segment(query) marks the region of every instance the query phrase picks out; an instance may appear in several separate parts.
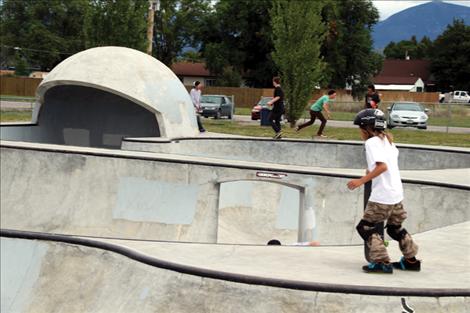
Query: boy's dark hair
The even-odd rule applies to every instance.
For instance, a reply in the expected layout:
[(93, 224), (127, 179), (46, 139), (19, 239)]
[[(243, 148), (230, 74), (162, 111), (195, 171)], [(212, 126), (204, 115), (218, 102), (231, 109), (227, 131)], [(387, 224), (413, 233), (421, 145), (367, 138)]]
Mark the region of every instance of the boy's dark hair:
[(280, 83), (281, 80), (279, 76), (275, 76), (277, 77), (273, 77), (273, 81), (277, 84), (281, 84)]
[(368, 85), (368, 87), (366, 88), (373, 90), (371, 91), (375, 92), (375, 86), (373, 85)]
[(268, 245), (281, 245), (281, 242), (280, 241), (276, 239), (274, 239), (270, 240), (267, 244)]
[(333, 94), (337, 92), (333, 89), (331, 89), (328, 91), (328, 95), (332, 95)]
[(200, 85), (200, 81), (195, 81), (194, 83), (194, 87), (198, 87), (196, 86)]

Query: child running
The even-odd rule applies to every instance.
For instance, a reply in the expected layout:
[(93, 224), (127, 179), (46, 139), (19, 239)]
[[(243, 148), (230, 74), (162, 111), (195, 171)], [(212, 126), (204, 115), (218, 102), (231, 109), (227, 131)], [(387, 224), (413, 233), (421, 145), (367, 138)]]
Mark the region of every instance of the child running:
[[(403, 190), (398, 165), (398, 159), (399, 151), (393, 143), (391, 135), (384, 133), (385, 125), (383, 112), (377, 109), (365, 109), (358, 113), (353, 123), (359, 126), (362, 139), (365, 140), (367, 167), (366, 175), (360, 178), (349, 181), (347, 185), (349, 189), (353, 190), (372, 180), (372, 191), (364, 213), (363, 219), (359, 222), (356, 228), (360, 236), (365, 240), (369, 247), (371, 263), (363, 267), (364, 272), (381, 273), (393, 273), (393, 268), (403, 270), (420, 271), (421, 261), (415, 258), (418, 250), (418, 246), (413, 241), (409, 233), (401, 225), (408, 215), (402, 204), (403, 196)], [(403, 256), (399, 262), (391, 263), (382, 238), (377, 231), (378, 223), (387, 220), (386, 228), (389, 236), (399, 242), (399, 246)]]
[(333, 101), (336, 97), (336, 90), (329, 90), (327, 95), (320, 97), (310, 108), (310, 121), (304, 123), (297, 126), (294, 130), (297, 132), (304, 128), (314, 124), (316, 118), (320, 118), (321, 124), (319, 129), (317, 133), (317, 137), (325, 138), (328, 136), (323, 135), (323, 131), (326, 125), (327, 121), (322, 113), (323, 108), (327, 114), (327, 118), (330, 119), (331, 117), (328, 103)]

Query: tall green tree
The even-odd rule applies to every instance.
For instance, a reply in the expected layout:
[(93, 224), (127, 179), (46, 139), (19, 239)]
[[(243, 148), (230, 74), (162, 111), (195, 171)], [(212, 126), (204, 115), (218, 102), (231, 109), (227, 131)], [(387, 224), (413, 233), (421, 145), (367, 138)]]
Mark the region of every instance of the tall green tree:
[(282, 85), (285, 92), (287, 106), (286, 109), (291, 126), (295, 125), (295, 121), (301, 117), (308, 102), (315, 88), (320, 82), (325, 65), (320, 56), (320, 49), (326, 33), (326, 28), (321, 19), (321, 11), (324, 5), (324, 1), (302, 1), (274, 0), (273, 7), (270, 12), (274, 36), (274, 43), (275, 51), (273, 54), (273, 58), (277, 65), (281, 75)]
[(153, 51), (154, 56), (168, 66), (175, 62), (178, 56), (182, 55), (185, 47), (198, 47), (200, 44), (198, 40), (204, 17), (211, 12), (211, 0), (161, 0), (160, 9), (155, 12)]
[[(234, 73), (226, 68), (230, 68), (240, 76), (244, 75), (250, 77), (246, 84), (253, 87), (272, 87), (271, 79), (277, 70), (271, 56), (273, 49), (271, 22), (269, 12), (272, 5), (272, 0), (259, 0), (255, 1), (249, 0), (221, 0), (216, 3), (214, 13), (206, 16), (204, 25), (200, 34), (202, 45), (201, 49), (206, 60), (207, 67), (215, 74), (223, 77), (228, 73)], [(222, 84), (227, 79), (220, 79), (217, 83)]]
[(86, 17), (84, 22), (85, 40), (86, 48), (90, 48), (100, 46), (122, 46), (142, 51), (145, 51), (146, 45), (147, 16), (149, 4), (148, 0), (116, 0), (112, 1), (106, 0), (89, 0), (90, 6), (90, 12)]
[(25, 0), (21, 1), (11, 0), (3, 0), (0, 4), (0, 15), (2, 23), (1, 40), (5, 52), (1, 55), (11, 60), (15, 55), (14, 47), (20, 48), (21, 54), (30, 66), (38, 67), (42, 70), (50, 70), (58, 63), (72, 54), (84, 49), (84, 39), (83, 24), (88, 12), (88, 0)]
[(396, 43), (392, 41), (385, 48), (383, 52), (386, 59), (404, 59), (408, 57), (411, 59), (429, 59), (432, 48), (432, 41), (428, 37), (424, 36), (419, 43), (413, 35), (410, 40), (403, 40)]
[(431, 71), (435, 76), (438, 82), (439, 87), (444, 89), (469, 90), (470, 88), (470, 26), (465, 25), (462, 20), (455, 20), (452, 25), (448, 25), (447, 29), (434, 41), (434, 46), (433, 53), (431, 57)]
[(326, 81), (328, 81), (331, 88), (345, 88), (347, 84), (352, 87), (352, 92), (353, 96), (358, 97), (362, 95), (374, 75), (379, 72), (382, 66), (382, 59), (380, 55), (373, 51), (371, 32), (373, 25), (377, 23), (379, 17), (378, 12), (370, 0), (329, 0), (326, 5), (322, 13), (323, 19), (326, 20), (328, 27), (328, 35), (322, 49), (322, 54), (328, 64)]

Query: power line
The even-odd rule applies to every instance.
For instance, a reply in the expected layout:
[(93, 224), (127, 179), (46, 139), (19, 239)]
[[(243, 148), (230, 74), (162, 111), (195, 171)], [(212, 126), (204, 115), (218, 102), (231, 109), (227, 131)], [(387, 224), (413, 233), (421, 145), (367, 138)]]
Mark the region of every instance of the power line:
[(17, 51), (25, 50), (26, 51), (44, 52), (49, 53), (55, 53), (71, 55), (76, 54), (74, 53), (58, 51), (54, 51), (37, 49), (21, 47), (4, 45), (0, 45), (3, 47), (13, 49)]

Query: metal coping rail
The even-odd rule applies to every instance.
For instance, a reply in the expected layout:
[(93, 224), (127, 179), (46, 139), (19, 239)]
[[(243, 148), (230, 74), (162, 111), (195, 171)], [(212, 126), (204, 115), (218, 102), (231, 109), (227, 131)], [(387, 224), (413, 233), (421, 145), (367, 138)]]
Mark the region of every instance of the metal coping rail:
[(143, 254), (129, 248), (119, 245), (86, 238), (73, 237), (69, 236), (4, 229), (0, 229), (0, 237), (31, 240), (39, 240), (57, 242), (68, 244), (74, 244), (113, 252), (124, 256), (141, 263), (155, 267), (189, 275), (219, 280), (252, 285), (256, 285), (305, 291), (335, 293), (355, 294), (377, 296), (402, 296), (431, 297), (470, 297), (470, 289), (448, 288), (409, 288), (351, 285), (322, 283), (281, 279), (239, 274), (208, 269), (185, 265), (163, 260)]

